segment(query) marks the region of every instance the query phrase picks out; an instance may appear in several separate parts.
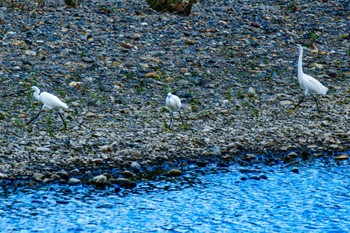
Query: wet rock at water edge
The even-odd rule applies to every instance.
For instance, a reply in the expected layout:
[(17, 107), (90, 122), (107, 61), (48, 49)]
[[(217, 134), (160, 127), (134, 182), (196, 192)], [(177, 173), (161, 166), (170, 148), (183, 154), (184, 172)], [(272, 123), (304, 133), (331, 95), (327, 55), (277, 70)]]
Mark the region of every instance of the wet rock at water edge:
[(123, 170), (122, 175), (127, 178), (134, 176), (134, 173), (130, 171), (124, 171)]
[(230, 165), (225, 161), (219, 161), (217, 164), (218, 167), (222, 168), (226, 168)]
[(217, 156), (221, 155), (221, 150), (219, 146), (215, 145), (211, 147), (210, 148), (210, 152), (208, 152), (212, 155)]
[(65, 170), (61, 170), (56, 173), (61, 179), (63, 179), (67, 180), (69, 177), (68, 171), (67, 173)]
[(115, 183), (119, 185), (120, 187), (127, 188), (133, 188), (137, 186), (136, 182), (130, 180), (125, 178), (118, 178)]
[(37, 181), (42, 181), (45, 176), (44, 174), (40, 173), (34, 173), (33, 175), (33, 179)]
[(206, 161), (196, 161), (196, 165), (199, 167), (206, 167), (208, 164), (208, 162)]
[(262, 179), (258, 176), (250, 176), (249, 179), (254, 180), (259, 180)]
[(141, 165), (140, 164), (136, 162), (132, 162), (131, 165), (132, 172), (133, 170), (136, 174), (137, 173), (141, 172)]
[(344, 155), (337, 156), (336, 155), (335, 160), (339, 161), (342, 160), (348, 160), (349, 158), (350, 157), (346, 154), (342, 154)]
[(254, 154), (246, 154), (242, 159), (242, 160), (247, 161), (251, 161), (256, 159), (258, 157)]
[(293, 173), (299, 173), (299, 169), (297, 167), (293, 167), (292, 170)]
[(291, 153), (288, 153), (286, 157), (284, 158), (283, 163), (285, 164), (289, 163), (293, 161), (297, 158), (297, 153), (293, 152), (289, 152)]
[(82, 183), (81, 180), (80, 180), (76, 178), (71, 178), (68, 180), (68, 184), (71, 185), (77, 185)]
[(177, 169), (174, 169), (170, 170), (167, 174), (168, 176), (173, 177), (177, 177), (182, 175), (182, 171)]
[(97, 185), (107, 185), (109, 183), (106, 176), (101, 174), (102, 175), (95, 176), (92, 180), (93, 183)]

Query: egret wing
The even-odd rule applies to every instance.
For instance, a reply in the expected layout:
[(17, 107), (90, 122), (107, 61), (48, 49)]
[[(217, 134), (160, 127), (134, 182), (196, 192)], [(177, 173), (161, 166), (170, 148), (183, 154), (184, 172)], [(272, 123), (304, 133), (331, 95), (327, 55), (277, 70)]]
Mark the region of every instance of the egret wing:
[(304, 85), (311, 94), (315, 93), (319, 94), (326, 95), (328, 88), (326, 87), (317, 80), (314, 78), (308, 75), (304, 74), (305, 76)]
[(46, 107), (50, 108), (50, 109), (59, 107), (64, 108), (68, 108), (67, 104), (66, 104), (63, 102), (56, 96), (52, 94), (46, 92), (42, 92), (40, 95), (41, 101)]

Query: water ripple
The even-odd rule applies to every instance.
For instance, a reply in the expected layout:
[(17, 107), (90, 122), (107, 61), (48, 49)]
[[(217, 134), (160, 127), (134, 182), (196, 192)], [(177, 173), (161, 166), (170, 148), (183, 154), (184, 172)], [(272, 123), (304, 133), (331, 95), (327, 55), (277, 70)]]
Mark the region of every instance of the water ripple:
[(290, 168), (279, 167), (253, 168), (248, 172), (264, 174), (267, 179), (250, 179), (242, 180), (242, 177), (248, 176), (246, 168), (232, 167), (227, 171), (218, 170), (213, 174), (196, 173), (196, 177), (188, 176), (184, 179), (140, 183), (138, 187), (134, 190), (118, 194), (113, 189), (101, 190), (80, 186), (75, 187), (54, 185), (37, 189), (30, 189), (24, 188), (8, 194), (0, 194), (0, 217), (1, 227), (0, 232), (164, 232), (311, 232), (349, 232), (350, 200), (350, 183), (349, 164), (347, 162), (340, 164), (326, 164), (320, 163), (299, 167), (299, 173), (293, 173)]

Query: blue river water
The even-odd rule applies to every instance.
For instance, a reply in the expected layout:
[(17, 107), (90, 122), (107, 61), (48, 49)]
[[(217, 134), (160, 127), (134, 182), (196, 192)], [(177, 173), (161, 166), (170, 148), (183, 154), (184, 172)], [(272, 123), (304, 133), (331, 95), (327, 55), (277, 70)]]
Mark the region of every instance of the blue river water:
[(293, 172), (291, 167), (268, 166), (254, 167), (240, 167), (234, 166), (224, 169), (217, 168), (207, 172), (190, 172), (179, 178), (170, 178), (158, 181), (143, 181), (133, 190), (117, 190), (110, 188), (100, 190), (89, 186), (47, 185), (36, 188), (22, 188), (8, 193), (0, 191), (0, 232), (350, 232), (350, 172), (348, 160), (339, 163), (331, 162), (316, 162), (299, 166), (297, 172)]

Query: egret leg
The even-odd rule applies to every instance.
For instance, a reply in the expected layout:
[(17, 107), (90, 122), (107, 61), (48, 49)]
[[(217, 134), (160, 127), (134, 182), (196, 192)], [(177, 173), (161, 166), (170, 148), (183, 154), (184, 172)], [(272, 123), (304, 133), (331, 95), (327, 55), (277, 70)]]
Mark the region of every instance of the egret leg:
[(171, 112), (170, 115), (170, 119), (169, 128), (171, 128), (172, 124), (173, 116), (173, 112)]
[(179, 111), (180, 118), (182, 122), (183, 125), (185, 125), (184, 122), (181, 112)]
[(315, 96), (311, 95), (315, 101), (316, 103), (317, 110), (320, 114), (320, 110), (319, 110), (317, 98)]
[(43, 109), (41, 109), (38, 114), (25, 124), (28, 125), (32, 122), (37, 118), (38, 118), (41, 113)]
[(63, 123), (64, 127), (64, 129), (66, 129), (66, 125), (67, 125), (64, 119), (63, 118), (62, 114), (58, 111), (57, 111)]
[(305, 93), (299, 102), (293, 109), (293, 111), (297, 108), (298, 108), (300, 104), (304, 101), (305, 97)]

